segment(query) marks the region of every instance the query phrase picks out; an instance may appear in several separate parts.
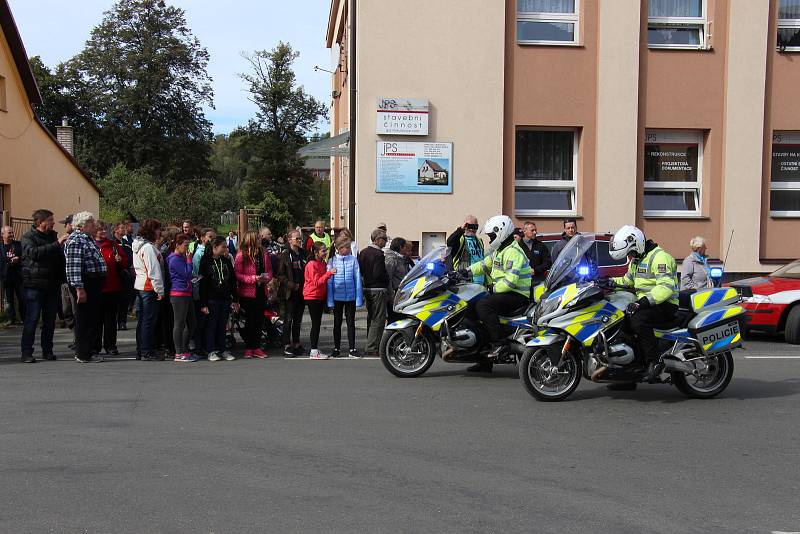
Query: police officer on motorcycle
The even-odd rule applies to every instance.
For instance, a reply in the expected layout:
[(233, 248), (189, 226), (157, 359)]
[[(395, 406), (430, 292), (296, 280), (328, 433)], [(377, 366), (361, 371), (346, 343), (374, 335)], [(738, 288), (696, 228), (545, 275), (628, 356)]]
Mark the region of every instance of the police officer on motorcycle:
[(527, 256), (514, 237), (515, 228), (510, 217), (503, 215), (496, 215), (486, 221), (483, 231), (489, 238), (490, 242), (484, 259), (471, 265), (468, 272), (475, 276), (484, 276), (487, 284), (493, 286), (493, 293), (477, 302), (475, 308), (477, 315), (488, 331), (492, 344), (492, 349), (485, 359), (467, 370), (471, 372), (491, 372), (494, 360), (498, 358), (505, 346), (505, 342), (499, 316), (511, 313), (529, 302), (532, 273)]
[(678, 310), (677, 268), (675, 259), (651, 240), (646, 240), (644, 233), (635, 226), (625, 225), (615, 233), (609, 246), (609, 254), (613, 259), (621, 260), (627, 256), (632, 258), (626, 276), (611, 278), (614, 284), (635, 289), (637, 300), (626, 307), (630, 328), (638, 338), (638, 344), (645, 361), (649, 361), (648, 376), (644, 379), (649, 382), (655, 381), (661, 370), (657, 361), (657, 340), (654, 333), (654, 328), (664, 327), (672, 321)]

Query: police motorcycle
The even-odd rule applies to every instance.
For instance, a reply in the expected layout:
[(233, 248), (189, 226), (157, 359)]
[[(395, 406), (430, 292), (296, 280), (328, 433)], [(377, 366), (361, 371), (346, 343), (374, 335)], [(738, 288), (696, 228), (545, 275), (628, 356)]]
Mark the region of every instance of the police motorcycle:
[[(447, 269), (445, 259), (451, 251), (448, 247), (440, 246), (431, 251), (417, 263), (401, 282), (393, 302), (395, 312), (408, 316), (389, 325), (385, 329), (380, 345), (380, 358), (387, 370), (398, 377), (419, 377), (430, 368), (438, 354), (445, 361), (451, 363), (474, 363), (490, 351), (490, 336), (474, 314), (470, 305), (490, 294), (483, 285), (472, 283), (471, 278)], [(528, 341), (534, 337), (528, 313), (529, 304), (500, 319), (508, 334), (509, 345), (494, 364), (516, 364)]]
[[(536, 303), (528, 317), (538, 333), (529, 341), (518, 367), (520, 378), (527, 392), (539, 401), (557, 401), (565, 399), (574, 392), (583, 377), (594, 382), (616, 384), (635, 384), (647, 377), (647, 366), (644, 359), (634, 351), (635, 341), (624, 327), (626, 307), (636, 299), (630, 290), (615, 287), (606, 279), (599, 278), (591, 260), (593, 237), (580, 235), (573, 237), (555, 261), (544, 283), (535, 288)], [(745, 315), (736, 290), (731, 288), (709, 288), (682, 296), (679, 311), (669, 328), (655, 330), (662, 371), (658, 378), (659, 383), (672, 384), (686, 396), (698, 398), (711, 398), (722, 392), (730, 382), (734, 368), (731, 351), (742, 346), (741, 328)]]

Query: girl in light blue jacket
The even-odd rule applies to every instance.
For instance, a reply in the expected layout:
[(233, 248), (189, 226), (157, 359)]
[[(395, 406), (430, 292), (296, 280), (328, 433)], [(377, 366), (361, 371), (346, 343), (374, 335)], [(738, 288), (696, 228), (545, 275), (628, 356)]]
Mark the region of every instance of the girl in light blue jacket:
[(358, 263), (355, 257), (351, 252), (351, 240), (346, 237), (338, 237), (335, 243), (336, 254), (328, 263), (328, 270), (336, 269), (336, 273), (327, 281), (327, 301), (328, 307), (333, 309), (334, 315), (334, 327), (333, 331), (335, 348), (332, 353), (332, 357), (340, 357), (342, 316), (346, 318), (350, 357), (360, 357), (355, 346), (355, 308), (363, 306), (363, 296), (361, 275)]

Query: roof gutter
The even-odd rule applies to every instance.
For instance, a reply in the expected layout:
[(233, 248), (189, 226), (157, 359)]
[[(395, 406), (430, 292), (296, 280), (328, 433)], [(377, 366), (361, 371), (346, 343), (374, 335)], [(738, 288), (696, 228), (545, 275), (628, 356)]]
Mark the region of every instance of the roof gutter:
[(357, 118), (356, 107), (357, 94), (356, 83), (356, 0), (349, 0), (349, 18), (350, 22), (349, 57), (350, 65), (348, 74), (349, 78), (349, 129), (350, 133), (349, 156), (349, 185), (348, 189), (349, 203), (349, 228), (353, 235), (355, 235), (356, 229), (356, 199), (355, 195), (356, 187), (356, 122)]

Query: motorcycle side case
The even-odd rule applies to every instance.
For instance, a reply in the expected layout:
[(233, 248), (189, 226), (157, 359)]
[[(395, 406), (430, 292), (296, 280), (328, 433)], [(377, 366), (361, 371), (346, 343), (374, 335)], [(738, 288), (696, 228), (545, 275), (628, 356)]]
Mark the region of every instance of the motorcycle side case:
[(742, 346), (741, 325), (745, 317), (745, 311), (743, 307), (738, 306), (718, 307), (702, 311), (689, 322), (688, 329), (691, 336), (698, 340), (704, 352), (708, 355), (731, 350)]
[(740, 301), (740, 296), (737, 290), (733, 288), (706, 288), (691, 294), (690, 298), (692, 310), (697, 313), (713, 308), (718, 308), (724, 306), (728, 306), (736, 304)]

